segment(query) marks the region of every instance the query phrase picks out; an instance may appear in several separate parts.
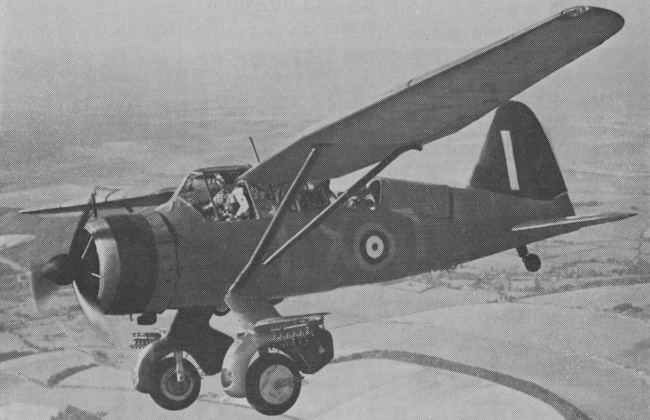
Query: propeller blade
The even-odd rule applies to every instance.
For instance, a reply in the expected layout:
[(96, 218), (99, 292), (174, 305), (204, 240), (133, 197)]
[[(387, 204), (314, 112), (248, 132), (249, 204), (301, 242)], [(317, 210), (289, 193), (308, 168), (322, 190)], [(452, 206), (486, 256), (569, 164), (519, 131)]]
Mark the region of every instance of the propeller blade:
[(30, 283), (30, 287), (34, 303), (34, 309), (37, 314), (44, 312), (47, 308), (47, 304), (60, 287), (51, 281), (43, 275), (43, 268), (44, 264), (41, 262), (31, 264)]
[(98, 335), (100, 339), (110, 346), (116, 348), (119, 344), (119, 340), (116, 333), (113, 329), (104, 315), (98, 306), (84, 297), (76, 283), (73, 283), (76, 296), (79, 303), (89, 325), (94, 332)]

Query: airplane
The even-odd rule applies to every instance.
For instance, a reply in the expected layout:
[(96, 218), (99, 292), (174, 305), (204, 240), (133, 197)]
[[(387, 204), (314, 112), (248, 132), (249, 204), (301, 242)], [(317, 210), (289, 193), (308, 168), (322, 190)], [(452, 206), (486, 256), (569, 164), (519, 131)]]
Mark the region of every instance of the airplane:
[[(300, 394), (303, 374), (315, 374), (334, 358), (333, 336), (324, 326), (325, 313), (283, 316), (274, 307), (285, 298), (339, 288), (390, 281), (425, 272), (450, 269), (463, 263), (513, 248), (528, 271), (540, 270), (540, 257), (527, 251), (528, 244), (583, 228), (635, 216), (629, 212), (576, 215), (549, 139), (531, 108), (511, 98), (606, 41), (623, 27), (624, 19), (612, 10), (578, 5), (431, 72), (412, 79), (359, 110), (325, 122), (301, 134), (292, 144), (256, 165), (213, 166), (191, 171), (175, 190), (165, 189), (138, 195), (111, 192), (101, 198), (94, 192), (87, 202), (22, 210), (29, 215), (82, 211), (68, 251), (34, 268), (32, 287), (40, 302), (49, 298), (57, 287), (72, 285), (82, 308), (92, 323), (101, 315), (137, 315), (138, 324), (152, 325), (164, 310), (178, 310), (167, 333), (141, 335), (134, 373), (135, 390), (149, 394), (157, 404), (172, 411), (189, 407), (200, 394), (201, 375), (219, 375), (226, 395), (246, 399), (259, 413), (278, 416), (291, 408)], [(379, 173), (405, 152), (421, 150), (428, 143), (444, 138), (494, 110), (495, 114), (468, 186), (463, 188), (380, 177)], [(234, 338), (208, 325), (211, 318), (232, 311), (240, 320), (243, 330)], [(329, 189), (329, 180), (369, 167), (368, 171), (343, 193), (335, 194)], [(124, 208), (127, 213), (98, 216), (98, 210)]]

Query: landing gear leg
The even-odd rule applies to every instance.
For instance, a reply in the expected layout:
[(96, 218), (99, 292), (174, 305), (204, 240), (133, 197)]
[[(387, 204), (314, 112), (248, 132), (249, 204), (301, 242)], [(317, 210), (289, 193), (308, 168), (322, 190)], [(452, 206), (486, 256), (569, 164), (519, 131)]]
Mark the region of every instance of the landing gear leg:
[(176, 365), (176, 372), (177, 380), (178, 382), (182, 382), (185, 380), (186, 376), (186, 371), (183, 365), (183, 352), (178, 350), (174, 352), (174, 356)]
[(527, 248), (528, 247), (524, 245), (516, 248), (519, 256), (521, 257), (525, 267), (529, 272), (537, 272), (541, 267), (541, 261), (538, 255), (529, 253)]

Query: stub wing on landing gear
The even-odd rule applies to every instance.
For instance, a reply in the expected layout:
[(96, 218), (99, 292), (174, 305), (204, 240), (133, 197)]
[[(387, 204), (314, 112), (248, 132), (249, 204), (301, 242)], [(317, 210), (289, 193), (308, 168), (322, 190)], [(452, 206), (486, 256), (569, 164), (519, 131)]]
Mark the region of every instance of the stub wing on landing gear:
[(264, 319), (255, 324), (253, 329), (255, 333), (262, 334), (274, 334), (278, 339), (287, 338), (291, 338), (302, 335), (308, 327), (314, 323), (322, 324), (324, 320), (324, 316), (330, 314), (327, 312), (316, 313)]
[[(245, 327), (246, 332), (238, 335), (237, 339), (227, 352), (222, 368), (222, 384), (227, 395), (238, 398), (246, 397), (250, 404), (259, 412), (269, 415), (277, 415), (283, 413), (293, 406), (300, 393), (302, 374), (315, 374), (332, 360), (334, 353), (332, 336), (324, 327), (324, 317), (328, 313), (318, 313), (284, 317), (280, 316), (271, 304), (256, 297), (231, 292), (226, 299), (229, 305)], [(275, 316), (265, 317), (264, 314), (274, 314)]]

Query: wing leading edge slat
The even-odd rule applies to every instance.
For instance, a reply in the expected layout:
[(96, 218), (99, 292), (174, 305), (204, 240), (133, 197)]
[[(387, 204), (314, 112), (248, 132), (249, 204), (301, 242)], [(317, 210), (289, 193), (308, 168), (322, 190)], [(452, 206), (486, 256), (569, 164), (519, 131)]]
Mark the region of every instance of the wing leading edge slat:
[(503, 39), (441, 68), (411, 80), (380, 99), (353, 113), (330, 120), (306, 132), (290, 145), (243, 174), (240, 179), (261, 185), (279, 185), (289, 183), (314, 144), (329, 144), (310, 174), (310, 180), (317, 180), (338, 177), (378, 162), (400, 146), (413, 143), (426, 144), (451, 134), (473, 122), (555, 71), (599, 45), (621, 29), (624, 22), (619, 14), (605, 9), (580, 7), (567, 10), (533, 26)]
[[(98, 193), (96, 199), (96, 206), (97, 210), (156, 206), (166, 202), (173, 196), (175, 189), (171, 187), (150, 191), (132, 191), (124, 190), (110, 191), (104, 195)], [(59, 205), (51, 206), (36, 207), (20, 210), (20, 214), (55, 214), (82, 211), (88, 206), (88, 198), (73, 202), (64, 203)]]

